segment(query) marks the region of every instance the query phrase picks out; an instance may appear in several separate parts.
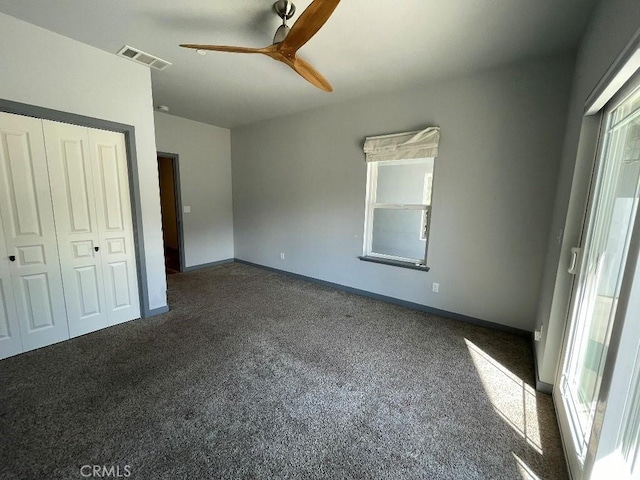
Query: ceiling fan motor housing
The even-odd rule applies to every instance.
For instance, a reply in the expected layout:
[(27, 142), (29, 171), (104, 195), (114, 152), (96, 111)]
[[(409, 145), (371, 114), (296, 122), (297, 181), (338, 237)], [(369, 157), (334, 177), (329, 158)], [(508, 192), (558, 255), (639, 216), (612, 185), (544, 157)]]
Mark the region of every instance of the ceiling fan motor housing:
[(281, 43), (287, 36), (291, 28), (287, 26), (286, 21), (293, 17), (295, 13), (296, 8), (294, 4), (287, 0), (279, 0), (278, 2), (274, 3), (273, 7), (275, 11), (278, 15), (283, 21), (282, 25), (278, 28), (276, 32), (273, 40), (273, 44)]
[(286, 25), (282, 25), (280, 26), (279, 26), (276, 32), (273, 40), (273, 44), (276, 44), (282, 42), (287, 36), (290, 30), (290, 28)]
[(287, 0), (278, 0), (273, 6), (275, 11), (279, 17), (283, 19), (283, 23), (292, 18), (295, 13), (296, 9), (295, 5), (291, 1)]

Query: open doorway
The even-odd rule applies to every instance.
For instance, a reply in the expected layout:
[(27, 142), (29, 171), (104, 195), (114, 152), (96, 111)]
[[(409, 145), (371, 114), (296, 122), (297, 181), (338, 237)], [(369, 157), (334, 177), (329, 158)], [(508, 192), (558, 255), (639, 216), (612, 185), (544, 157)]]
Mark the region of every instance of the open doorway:
[(183, 271), (184, 267), (184, 259), (182, 227), (178, 155), (158, 152), (157, 156), (158, 166), (162, 221), (166, 273), (171, 274)]

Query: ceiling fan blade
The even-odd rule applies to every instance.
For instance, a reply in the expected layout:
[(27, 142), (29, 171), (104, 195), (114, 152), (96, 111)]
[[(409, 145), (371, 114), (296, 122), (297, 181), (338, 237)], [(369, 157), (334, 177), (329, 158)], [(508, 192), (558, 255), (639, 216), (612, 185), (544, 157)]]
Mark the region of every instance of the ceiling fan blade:
[(332, 92), (333, 88), (326, 78), (322, 75), (310, 64), (299, 57), (295, 57), (292, 62), (285, 62), (289, 65), (301, 76), (313, 85), (326, 92)]
[(180, 47), (201, 50), (218, 51), (236, 53), (260, 53), (267, 54), (267, 48), (253, 48), (243, 47), (227, 46), (209, 45), (187, 44), (181, 44)]
[(278, 45), (281, 51), (295, 52), (317, 33), (320, 28), (325, 24), (341, 0), (314, 0), (293, 25), (285, 40)]

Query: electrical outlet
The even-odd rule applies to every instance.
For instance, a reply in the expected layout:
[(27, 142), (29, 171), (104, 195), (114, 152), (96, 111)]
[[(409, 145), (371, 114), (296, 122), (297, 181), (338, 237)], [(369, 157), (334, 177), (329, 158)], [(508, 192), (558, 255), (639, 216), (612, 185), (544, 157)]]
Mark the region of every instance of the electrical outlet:
[(280, 254), (280, 259), (283, 260), (285, 259), (285, 255), (282, 251)]
[(539, 330), (535, 330), (534, 333), (534, 340), (537, 341), (541, 341), (544, 330), (544, 325), (545, 324), (541, 325)]
[(432, 291), (435, 293), (439, 293), (439, 283), (432, 283)]

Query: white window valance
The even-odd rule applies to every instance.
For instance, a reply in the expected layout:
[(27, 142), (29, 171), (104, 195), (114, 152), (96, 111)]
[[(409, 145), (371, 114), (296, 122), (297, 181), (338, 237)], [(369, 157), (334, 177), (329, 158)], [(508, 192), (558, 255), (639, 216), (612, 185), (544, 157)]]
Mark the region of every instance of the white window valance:
[(370, 137), (366, 137), (364, 147), (366, 162), (412, 159), (433, 157), (437, 157), (440, 132), (440, 127), (430, 127), (420, 131), (394, 134)]

